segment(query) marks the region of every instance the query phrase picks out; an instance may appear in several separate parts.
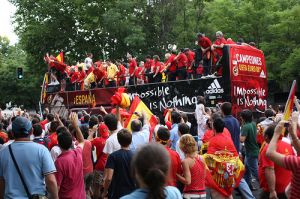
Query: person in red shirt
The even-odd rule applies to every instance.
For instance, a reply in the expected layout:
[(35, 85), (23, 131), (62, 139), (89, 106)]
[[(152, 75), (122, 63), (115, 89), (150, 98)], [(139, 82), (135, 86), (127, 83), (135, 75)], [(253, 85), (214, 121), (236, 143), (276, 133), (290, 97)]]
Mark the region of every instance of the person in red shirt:
[(3, 125), (4, 124), (0, 123), (0, 137), (4, 142), (5, 144), (8, 140), (8, 136), (7, 133), (3, 131)]
[(128, 58), (129, 64), (129, 74), (130, 78), (129, 81), (129, 85), (134, 85), (135, 83), (135, 72), (137, 69), (137, 63), (135, 59), (130, 55), (126, 58)]
[(117, 60), (116, 62), (117, 68), (118, 66), (119, 72), (117, 74), (117, 85), (119, 86), (123, 86), (125, 85), (126, 77), (126, 69), (124, 65), (122, 64), (120, 60)]
[(154, 55), (153, 58), (154, 62), (153, 71), (153, 78), (154, 82), (161, 82), (162, 78), (162, 73), (164, 69), (163, 67), (164, 67), (163, 65), (160, 61), (160, 57), (158, 55)]
[(297, 112), (292, 112), (291, 122), (283, 120), (280, 121), (275, 128), (273, 137), (272, 138), (268, 146), (267, 152), (266, 153), (267, 157), (277, 165), (291, 171), (292, 173), (292, 177), (290, 186), (289, 190), (289, 194), (288, 198), (291, 199), (298, 199), (300, 195), (300, 159), (298, 156), (292, 155), (286, 156), (277, 151), (278, 146), (278, 141), (282, 136), (282, 132), (284, 132), (286, 127), (285, 126), (287, 123), (290, 128), (289, 129), (289, 133), (292, 139), (292, 143), (295, 148), (295, 149), (299, 155), (300, 150), (300, 142), (298, 137), (297, 136), (298, 121), (299, 113)]
[(138, 85), (144, 84), (145, 80), (145, 70), (144, 63), (145, 62), (141, 61), (138, 68), (137, 68), (135, 72), (135, 76), (137, 81), (136, 81)]
[[(272, 138), (274, 133), (275, 127), (274, 125), (270, 125), (264, 132), (264, 138), (266, 143), (261, 148), (259, 156), (259, 169), (258, 167), (259, 177), (260, 186), (263, 191), (260, 197), (261, 199), (266, 198), (274, 198), (277, 196), (278, 199), (286, 199), (285, 190), (291, 180), (292, 175), (291, 171), (290, 171), (279, 166), (272, 161), (266, 156), (266, 152), (268, 147), (268, 144)], [(293, 149), (291, 145), (280, 140), (279, 140), (277, 144), (277, 152), (286, 156), (291, 155), (295, 155)]]
[[(207, 152), (204, 156), (205, 161), (208, 165), (210, 174), (207, 180), (207, 184), (211, 189), (211, 193), (213, 198), (231, 198), (232, 194), (233, 188), (238, 186), (242, 177), (243, 173), (244, 167), (240, 160), (236, 149), (231, 138), (230, 134), (224, 134), (225, 123), (221, 117), (217, 117), (213, 119), (213, 127), (214, 135), (209, 141)], [(229, 165), (221, 172), (218, 172), (217, 169), (223, 167), (219, 164)], [(234, 164), (236, 166), (230, 166), (230, 164)], [(229, 163), (224, 163), (224, 161)]]
[(79, 76), (78, 77), (77, 81), (78, 85), (78, 89), (83, 90), (84, 88), (84, 80), (86, 76), (86, 74), (82, 67), (78, 67)]
[(100, 192), (101, 188), (101, 185), (103, 178), (105, 166), (107, 159), (107, 154), (103, 153), (103, 149), (107, 140), (109, 136), (109, 131), (107, 127), (104, 123), (103, 123), (98, 126), (98, 134), (94, 139), (94, 135), (97, 130), (95, 131), (90, 131), (89, 135), (88, 140), (90, 140), (94, 148), (95, 146), (97, 159), (95, 164), (93, 190), (93, 194), (94, 198), (99, 198), (101, 194)]
[(183, 174), (183, 176), (179, 174), (177, 174), (179, 181), (185, 185), (183, 191), (183, 198), (205, 198), (206, 196), (205, 185), (206, 173), (205, 164), (202, 158), (198, 153), (197, 148), (197, 143), (192, 135), (188, 134), (186, 134), (182, 136), (181, 135), (179, 145), (181, 150), (184, 152), (185, 158), (182, 162)]
[[(93, 71), (95, 79), (95, 86), (93, 87), (99, 87), (101, 88), (103, 83), (104, 77), (105, 79), (105, 71), (103, 70), (101, 64), (99, 68), (95, 63), (94, 67), (95, 66)], [(93, 88), (92, 84), (93, 84), (92, 82), (91, 87), (92, 88)]]
[(169, 154), (169, 156), (171, 160), (171, 168), (169, 172), (169, 177), (167, 183), (168, 186), (175, 186), (176, 188), (177, 182), (177, 175), (175, 174), (182, 174), (181, 160), (177, 152), (169, 148), (170, 140), (170, 133), (168, 129), (164, 127), (159, 127), (159, 128), (156, 134), (156, 142), (160, 143), (161, 144), (165, 147)]
[(177, 63), (175, 59), (176, 55), (174, 53), (170, 54), (171, 53), (167, 53), (165, 54), (165, 58), (167, 61), (163, 64), (166, 66), (165, 71), (167, 72), (168, 76), (168, 81), (176, 81), (176, 77)]
[(216, 34), (216, 40), (212, 46), (211, 48), (214, 53), (214, 60), (215, 70), (217, 73), (217, 74), (221, 76), (222, 74), (221, 61), (223, 53), (223, 48), (226, 43), (227, 45), (227, 42), (225, 38), (224, 37), (223, 33), (221, 31), (217, 31)]
[(175, 59), (177, 62), (177, 69), (176, 73), (178, 81), (179, 80), (185, 80), (187, 76), (187, 71), (188, 59), (184, 52), (184, 49), (181, 49), (181, 51), (175, 58)]
[(74, 149), (72, 149), (72, 136), (68, 129), (64, 127), (60, 127), (65, 129), (57, 136), (59, 148), (63, 151), (57, 158), (55, 162), (55, 166), (57, 171), (55, 174), (59, 191), (58, 195), (60, 199), (67, 199), (71, 198), (84, 199), (86, 198), (84, 183), (83, 166), (82, 153), (84, 145), (84, 139), (78, 125), (78, 117), (76, 113), (72, 113), (70, 117), (73, 126), (75, 130), (78, 143), (77, 147)]
[(59, 126), (60, 125), (58, 121), (52, 121), (50, 124), (49, 133), (50, 135), (48, 137), (49, 140), (48, 145), (48, 149), (51, 150), (54, 146), (58, 145), (57, 136), (57, 135), (56, 131)]
[(188, 48), (186, 48), (185, 47), (184, 52), (187, 57), (187, 73), (188, 79), (193, 79), (193, 76), (195, 72), (194, 73), (195, 66), (194, 68), (195, 58), (195, 52), (194, 52)]
[(212, 44), (211, 40), (202, 33), (198, 33), (197, 35), (198, 39), (198, 44), (200, 47), (202, 51), (203, 67), (204, 68), (203, 75), (206, 76), (210, 74), (211, 72), (211, 48)]
[(153, 78), (153, 74), (154, 60), (150, 58), (152, 57), (149, 55), (146, 56), (146, 61), (144, 65), (145, 65), (145, 74), (147, 78), (146, 77), (146, 82), (148, 83), (152, 83), (154, 82)]

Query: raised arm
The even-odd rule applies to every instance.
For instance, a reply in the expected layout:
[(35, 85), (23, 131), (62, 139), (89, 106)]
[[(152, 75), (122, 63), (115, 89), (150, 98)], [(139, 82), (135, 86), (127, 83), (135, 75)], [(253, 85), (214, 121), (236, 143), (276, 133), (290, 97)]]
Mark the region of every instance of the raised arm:
[(292, 115), (292, 120), (290, 132), (290, 135), (292, 139), (292, 144), (294, 147), (298, 155), (299, 153), (300, 155), (300, 143), (299, 139), (297, 135), (298, 121), (299, 112), (293, 112)]
[(64, 126), (64, 125), (60, 119), (59, 115), (56, 113), (54, 115), (56, 120), (58, 121), (60, 126)]
[(285, 127), (284, 126), (288, 121), (281, 120), (277, 125), (274, 131), (274, 134), (272, 138), (270, 143), (269, 144), (266, 154), (274, 163), (282, 167), (284, 167), (284, 155), (279, 153), (276, 151), (277, 147), (277, 143), (279, 138), (282, 134), (283, 131)]
[(79, 144), (77, 145), (82, 148), (83, 148), (84, 144), (84, 138), (80, 129), (78, 125), (78, 117), (77, 113), (73, 112), (72, 112), (70, 116), (70, 119), (72, 124), (75, 129), (76, 135), (77, 140)]

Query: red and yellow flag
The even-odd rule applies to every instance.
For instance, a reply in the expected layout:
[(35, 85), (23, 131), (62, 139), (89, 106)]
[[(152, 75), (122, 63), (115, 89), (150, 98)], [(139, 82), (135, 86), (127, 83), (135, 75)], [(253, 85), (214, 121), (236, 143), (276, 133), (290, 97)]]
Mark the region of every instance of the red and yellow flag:
[(130, 116), (131, 115), (125, 122), (124, 127), (131, 130), (130, 127), (131, 121), (135, 119), (138, 119), (138, 116), (135, 114), (133, 113), (137, 112), (141, 113), (144, 111), (148, 119), (150, 126), (151, 129), (154, 129), (158, 122), (156, 117), (155, 116), (143, 102), (138, 96), (135, 96), (135, 97), (132, 102), (129, 112)]
[(290, 117), (292, 113), (294, 104), (294, 100), (296, 89), (296, 80), (294, 80), (289, 94), (288, 100), (287, 100), (283, 116), (283, 118), (281, 119), (285, 120), (289, 120)]
[(60, 52), (58, 56), (56, 58), (58, 62), (64, 63), (64, 59), (63, 52)]

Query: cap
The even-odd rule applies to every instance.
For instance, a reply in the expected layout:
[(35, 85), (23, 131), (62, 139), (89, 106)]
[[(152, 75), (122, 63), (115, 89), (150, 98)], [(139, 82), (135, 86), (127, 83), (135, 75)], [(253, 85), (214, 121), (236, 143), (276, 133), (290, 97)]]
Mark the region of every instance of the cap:
[(31, 133), (32, 129), (32, 124), (27, 118), (19, 116), (20, 117), (18, 117), (13, 121), (12, 126), (12, 132), (15, 133), (22, 133), (27, 134)]

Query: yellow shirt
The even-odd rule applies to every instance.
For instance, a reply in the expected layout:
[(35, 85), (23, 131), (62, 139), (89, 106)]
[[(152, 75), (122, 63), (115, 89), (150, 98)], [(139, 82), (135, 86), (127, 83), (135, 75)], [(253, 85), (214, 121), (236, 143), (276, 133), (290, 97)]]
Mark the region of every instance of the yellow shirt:
[(107, 65), (107, 76), (109, 81), (110, 81), (114, 80), (116, 75), (119, 71), (118, 67), (114, 64), (111, 63), (108, 67)]

